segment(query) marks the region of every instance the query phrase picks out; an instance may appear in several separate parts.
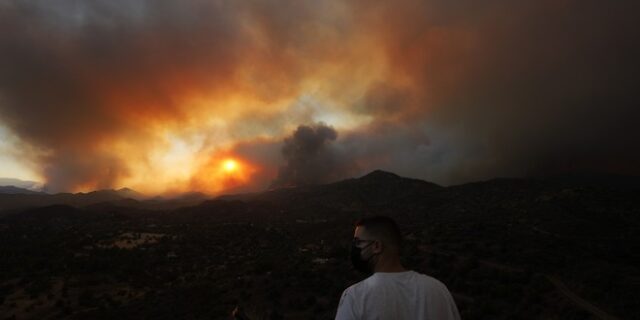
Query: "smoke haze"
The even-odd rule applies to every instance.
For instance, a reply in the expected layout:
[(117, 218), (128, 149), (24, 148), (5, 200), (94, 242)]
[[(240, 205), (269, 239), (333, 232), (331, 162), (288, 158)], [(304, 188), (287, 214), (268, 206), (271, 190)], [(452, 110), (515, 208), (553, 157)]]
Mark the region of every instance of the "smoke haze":
[[(0, 123), (19, 143), (12, 144), (13, 151), (43, 179), (48, 191), (72, 191), (126, 186), (152, 193), (189, 191), (222, 192), (229, 189), (258, 190), (266, 187), (327, 182), (365, 173), (378, 168), (447, 185), (500, 176), (529, 176), (580, 171), (639, 174), (640, 112), (637, 85), (640, 30), (633, 1), (422, 1), (179, 1), (68, 1), (0, 1)], [(221, 160), (237, 157), (245, 173), (229, 177), (218, 171)]]

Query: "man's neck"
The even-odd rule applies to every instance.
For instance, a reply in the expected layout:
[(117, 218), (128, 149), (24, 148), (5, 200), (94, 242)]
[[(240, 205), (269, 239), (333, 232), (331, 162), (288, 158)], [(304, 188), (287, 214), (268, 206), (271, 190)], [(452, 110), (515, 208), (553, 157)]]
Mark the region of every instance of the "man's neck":
[(383, 258), (377, 263), (375, 267), (374, 272), (384, 272), (388, 273), (397, 272), (402, 272), (407, 271), (402, 265), (398, 259), (385, 259)]

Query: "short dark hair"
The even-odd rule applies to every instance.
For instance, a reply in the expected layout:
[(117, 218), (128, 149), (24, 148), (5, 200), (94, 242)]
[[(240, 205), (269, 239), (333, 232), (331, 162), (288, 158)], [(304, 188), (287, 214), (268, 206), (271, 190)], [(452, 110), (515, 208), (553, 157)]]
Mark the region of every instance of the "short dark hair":
[(402, 235), (398, 226), (392, 218), (385, 216), (371, 216), (373, 217), (368, 217), (357, 220), (355, 224), (356, 227), (360, 226), (365, 228), (366, 232), (377, 238), (386, 244), (395, 247), (400, 251), (402, 247)]

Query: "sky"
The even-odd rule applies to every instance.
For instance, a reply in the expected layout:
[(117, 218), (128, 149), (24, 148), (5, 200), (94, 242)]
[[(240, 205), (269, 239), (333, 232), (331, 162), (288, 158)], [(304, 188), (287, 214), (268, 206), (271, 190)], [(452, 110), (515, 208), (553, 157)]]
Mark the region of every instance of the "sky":
[(102, 0), (20, 1), (0, 0), (0, 177), (40, 181), (49, 192), (76, 191), (128, 187), (151, 195), (198, 191), (212, 194), (255, 191), (278, 187), (332, 182), (380, 169), (445, 185), (449, 185), (500, 177), (525, 177), (576, 172), (640, 174), (640, 112), (637, 86), (640, 30), (633, 1), (552, 0), (528, 1), (493, 0), (305, 1), (234, 1)]

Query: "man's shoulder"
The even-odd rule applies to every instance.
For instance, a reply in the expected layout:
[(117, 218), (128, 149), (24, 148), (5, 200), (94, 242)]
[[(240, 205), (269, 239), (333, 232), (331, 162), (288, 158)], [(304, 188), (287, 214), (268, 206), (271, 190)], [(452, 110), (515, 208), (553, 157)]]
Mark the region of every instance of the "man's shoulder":
[(371, 276), (358, 282), (353, 284), (345, 289), (343, 293), (343, 297), (345, 295), (355, 294), (362, 293), (360, 292), (367, 290), (365, 289), (368, 285), (367, 280), (368, 280), (372, 277)]
[(417, 272), (413, 271), (416, 280), (425, 284), (432, 287), (445, 288), (447, 287), (442, 282), (435, 278), (431, 276)]
[[(388, 275), (383, 276), (382, 274), (375, 274), (348, 287), (343, 291), (343, 295), (360, 295), (369, 291), (379, 286), (383, 286), (388, 284)], [(439, 280), (431, 276), (411, 270), (409, 270), (403, 276), (404, 280), (419, 286), (423, 286), (437, 290), (447, 290), (446, 286)]]
[(446, 296), (451, 294), (448, 288), (444, 283), (437, 279), (431, 276), (425, 274), (417, 273), (416, 282), (421, 284), (426, 290), (433, 293), (438, 292), (440, 296)]

